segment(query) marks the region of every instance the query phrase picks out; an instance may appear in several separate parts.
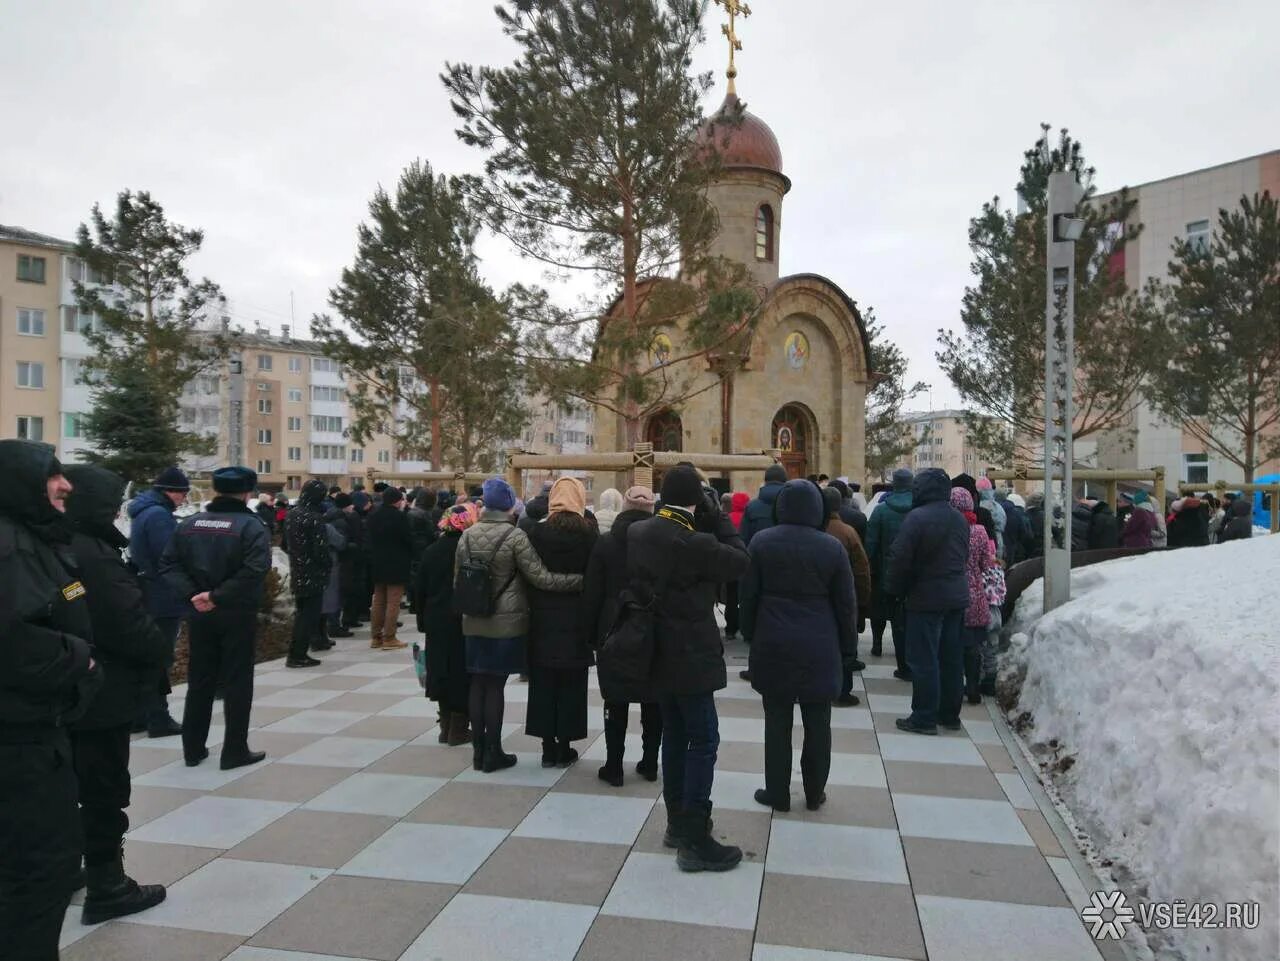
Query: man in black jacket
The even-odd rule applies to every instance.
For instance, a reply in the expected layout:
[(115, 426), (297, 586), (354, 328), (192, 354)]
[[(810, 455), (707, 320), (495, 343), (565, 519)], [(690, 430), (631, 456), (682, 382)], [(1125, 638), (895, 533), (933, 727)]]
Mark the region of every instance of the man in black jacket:
[(163, 556), (161, 574), (180, 595), (189, 599), (197, 613), (189, 622), (188, 690), (183, 719), (183, 747), (187, 766), (196, 766), (209, 756), (206, 744), (216, 686), (222, 681), (225, 727), (220, 764), (224, 770), (260, 762), (266, 753), (250, 751), (247, 740), (253, 688), (253, 669), (257, 616), (266, 575), (271, 567), (271, 541), (263, 524), (247, 506), (248, 495), (256, 487), (257, 473), (241, 465), (216, 470), (212, 477), (215, 496), (205, 511), (183, 520)]
[(104, 684), (84, 715), (72, 725), (73, 760), (78, 781), (87, 887), (82, 916), (83, 924), (94, 924), (142, 911), (165, 900), (163, 885), (139, 885), (124, 872), (122, 845), (129, 821), (124, 809), (129, 805), (131, 786), (128, 764), (132, 722), (153, 697), (170, 650), (169, 641), (146, 610), (138, 578), (120, 557), (129, 540), (114, 526), (126, 485), (121, 477), (101, 467), (74, 464), (65, 470), (74, 490), (67, 502), (67, 516), (74, 533), (71, 542), (85, 587), (93, 631), (95, 656), (103, 666)]
[[(599, 537), (593, 549), (584, 578), (582, 599), (585, 622), (593, 647), (599, 648), (613, 626), (619, 607), (619, 596), (627, 585), (627, 533), (632, 524), (652, 519), (655, 505), (652, 491), (648, 487), (636, 486), (628, 489), (624, 495), (624, 510), (617, 515), (610, 530)], [(606, 764), (598, 770), (598, 778), (615, 787), (622, 787), (625, 740), (631, 703), (640, 703), (642, 732), (642, 759), (636, 764), (636, 772), (649, 781), (656, 781), (658, 772), (658, 755), (662, 734), (661, 712), (651, 690), (606, 690), (607, 682), (602, 679)]]
[(397, 638), (398, 619), (401, 599), (409, 582), (413, 548), (412, 535), (406, 513), (402, 509), (403, 494), (398, 488), (388, 487), (382, 494), (382, 504), (370, 516), (365, 531), (374, 588), (371, 618), (371, 649), (403, 649), (408, 645)]
[(746, 550), (730, 524), (717, 535), (695, 531), (694, 515), (704, 496), (696, 470), (679, 466), (667, 472), (661, 491), (662, 507), (653, 519), (632, 524), (627, 533), (629, 582), (639, 596), (655, 598), (655, 649), (653, 681), (662, 712), (664, 796), (669, 818), (665, 844), (679, 848), (678, 865), (682, 871), (729, 870), (741, 860), (741, 849), (719, 844), (711, 835), (711, 790), (719, 740), (714, 692), (727, 686), (722, 639), (714, 612), (719, 584), (742, 578), (750, 564)]
[(91, 654), (91, 631), (86, 590), (69, 547), (71, 536), (63, 514), (71, 488), (50, 445), (18, 440), (0, 440), (0, 469), (5, 479), (0, 486), (0, 956), (38, 961), (56, 961), (63, 918), (79, 873), (83, 836), (77, 805), (78, 792), (66, 724), (85, 712), (101, 675)]
[(969, 599), (966, 567), (969, 551), (968, 521), (950, 504), (951, 480), (942, 469), (932, 468), (917, 473), (912, 483), (913, 507), (905, 518), (890, 552), (886, 589), (890, 594), (904, 599), (907, 660), (913, 679), (912, 714), (895, 722), (898, 729), (919, 734), (937, 734), (936, 724), (958, 730), (963, 674), (962, 621)]
[[(411, 505), (407, 512), (413, 544), (409, 585), (416, 584), (418, 567), (425, 552), (437, 538), (436, 522), (432, 518), (436, 502), (435, 492), (425, 487), (416, 487), (410, 496)], [(420, 602), (415, 590), (410, 586), (409, 591), (410, 609), (416, 613)]]
[(368, 580), (368, 570), (366, 536), (368, 495), (361, 490), (351, 493), (351, 509), (347, 515), (349, 538), (349, 547), (347, 555), (351, 566), (349, 578), (344, 584), (342, 625), (350, 631), (362, 625), (362, 618), (369, 609), (372, 590)]
[(323, 504), (327, 491), (323, 482), (313, 479), (302, 487), (297, 504), (288, 514), (286, 520), (286, 536), (290, 561), (290, 585), (295, 598), (295, 620), (286, 664), (287, 668), (304, 668), (317, 666), (322, 662), (308, 655), (309, 644), (313, 650), (322, 650), (333, 644), (322, 640), (322, 606), (331, 568), (331, 559), (323, 512)]

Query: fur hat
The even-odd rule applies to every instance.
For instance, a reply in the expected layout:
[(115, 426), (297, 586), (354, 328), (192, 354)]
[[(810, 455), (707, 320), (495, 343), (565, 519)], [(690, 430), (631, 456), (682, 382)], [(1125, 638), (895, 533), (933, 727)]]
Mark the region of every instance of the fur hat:
[(580, 516), (585, 516), (586, 508), (586, 493), (584, 485), (575, 477), (562, 477), (555, 481), (549, 494), (549, 514), (564, 512), (572, 513)]
[(626, 510), (639, 510), (652, 513), (654, 509), (655, 499), (651, 489), (644, 486), (633, 486), (628, 489), (623, 496), (624, 500), (624, 506)]
[(234, 494), (249, 493), (255, 490), (257, 486), (257, 476), (256, 472), (244, 466), (238, 465), (219, 468), (213, 472), (212, 479), (214, 491), (221, 494)]
[(513, 489), (503, 478), (495, 476), (484, 481), (482, 488), (483, 505), (487, 509), (501, 511), (509, 511), (514, 507), (516, 498)]

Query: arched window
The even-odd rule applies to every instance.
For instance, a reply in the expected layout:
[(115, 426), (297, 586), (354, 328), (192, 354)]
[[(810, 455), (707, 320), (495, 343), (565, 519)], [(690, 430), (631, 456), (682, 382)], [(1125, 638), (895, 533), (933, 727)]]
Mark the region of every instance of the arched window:
[(774, 258), (774, 217), (771, 205), (763, 204), (758, 208), (756, 216), (756, 248), (755, 253), (758, 260), (772, 262)]
[(683, 434), (682, 421), (679, 415), (668, 408), (660, 411), (650, 418), (646, 430), (646, 440), (653, 444), (653, 450), (658, 451), (677, 452), (682, 451)]

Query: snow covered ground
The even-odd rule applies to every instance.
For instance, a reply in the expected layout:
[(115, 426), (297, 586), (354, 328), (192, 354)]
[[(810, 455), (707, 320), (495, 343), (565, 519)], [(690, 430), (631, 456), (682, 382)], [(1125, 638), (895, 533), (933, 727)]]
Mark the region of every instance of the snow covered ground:
[(1050, 765), (1054, 785), (1079, 826), (1088, 832), (1130, 900), (1255, 901), (1261, 903), (1259, 928), (1252, 931), (1185, 930), (1151, 935), (1150, 946), (1157, 957), (1251, 961), (1280, 958), (1280, 538), (1260, 537), (1252, 540), (1124, 558), (1072, 572), (1072, 602), (1043, 617), (1040, 581), (1021, 597), (1013, 622), (1012, 646), (1002, 669), (1002, 682), (1022, 682), (1014, 717), (1028, 711), (1034, 724), (1023, 733), (1040, 759), (1072, 757), (1074, 763)]

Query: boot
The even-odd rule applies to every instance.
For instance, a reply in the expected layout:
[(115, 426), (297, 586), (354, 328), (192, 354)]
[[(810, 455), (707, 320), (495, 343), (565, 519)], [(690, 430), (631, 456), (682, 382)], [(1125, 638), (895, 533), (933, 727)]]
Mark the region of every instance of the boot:
[(96, 924), (142, 911), (154, 906), (165, 900), (167, 890), (161, 885), (139, 885), (124, 872), (122, 852), (117, 854), (113, 861), (103, 864), (86, 866), (86, 892), (81, 921), (85, 925)]
[(641, 759), (636, 766), (636, 773), (649, 782), (655, 782), (658, 777), (658, 763), (656, 751), (651, 752), (645, 751)]
[(975, 646), (965, 648), (963, 657), (965, 680), (965, 690), (969, 704), (981, 704), (981, 695), (979, 689), (979, 678), (981, 658), (980, 650)]
[(684, 872), (712, 871), (719, 872), (730, 870), (738, 865), (743, 857), (739, 847), (720, 844), (711, 834), (710, 802), (702, 806), (682, 813), (683, 835), (680, 840), (677, 857), (677, 866)]
[(447, 746), (458, 746), (471, 743), (473, 739), (469, 727), (468, 715), (461, 713), (453, 712), (449, 724)]
[(684, 833), (683, 810), (682, 806), (664, 802), (667, 810), (667, 826), (664, 833), (663, 841), (664, 847), (674, 849), (679, 848)]
[(381, 650), (406, 649), (409, 645), (407, 643), (393, 637), (388, 639), (384, 639), (380, 646)]
[(624, 775), (621, 758), (611, 757), (606, 762), (598, 771), (597, 775), (599, 779), (613, 787), (622, 787), (624, 783)]
[(473, 733), (472, 741), (473, 751), (473, 770), (480, 771), (484, 770), (485, 746), (485, 739), (481, 733)]
[(452, 724), (452, 718), (449, 712), (441, 709), (438, 712), (437, 722), (440, 730), (437, 739), (440, 744), (449, 744), (450, 731)]
[(166, 713), (163, 717), (149, 721), (146, 728), (148, 738), (160, 738), (178, 735), (182, 733), (182, 725)]
[(995, 676), (990, 676), (982, 678), (979, 688), (981, 694), (992, 697), (996, 696), (996, 680)]
[(575, 763), (579, 757), (579, 752), (570, 746), (569, 740), (558, 740), (556, 744), (556, 766), (562, 768), (568, 767)]
[(482, 770), (486, 773), (491, 773), (514, 766), (517, 762), (516, 755), (503, 752), (499, 734), (486, 737), (486, 742)]

